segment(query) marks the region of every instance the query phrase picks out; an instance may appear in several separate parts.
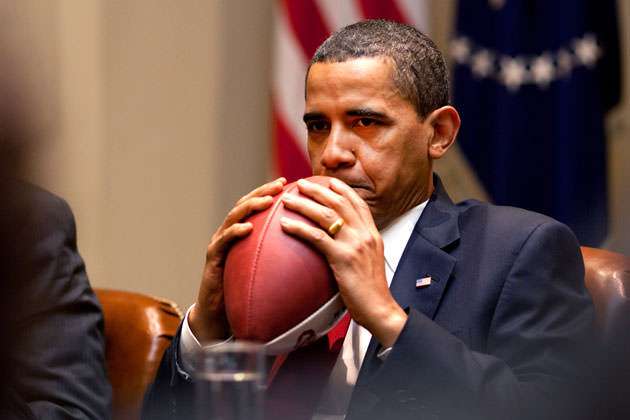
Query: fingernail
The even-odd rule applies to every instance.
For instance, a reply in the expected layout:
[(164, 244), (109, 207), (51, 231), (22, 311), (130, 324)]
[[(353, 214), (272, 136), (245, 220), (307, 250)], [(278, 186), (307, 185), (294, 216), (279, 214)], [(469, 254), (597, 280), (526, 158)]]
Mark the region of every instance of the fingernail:
[(302, 186), (306, 186), (308, 185), (308, 181), (304, 180), (305, 179), (301, 179), (297, 181), (298, 185)]
[(280, 222), (281, 225), (283, 226), (287, 226), (291, 223), (290, 222), (287, 217), (281, 217)]
[(284, 194), (282, 197), (283, 202), (291, 202), (293, 199), (292, 195), (290, 194)]

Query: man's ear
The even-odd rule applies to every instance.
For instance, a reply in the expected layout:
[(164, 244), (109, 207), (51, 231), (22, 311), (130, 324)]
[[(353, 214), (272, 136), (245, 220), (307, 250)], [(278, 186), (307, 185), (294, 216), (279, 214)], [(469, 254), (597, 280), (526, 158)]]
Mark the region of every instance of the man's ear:
[(439, 159), (445, 154), (454, 142), (460, 126), (461, 122), (459, 115), (456, 109), (451, 106), (443, 106), (430, 113), (426, 120), (433, 128), (433, 134), (429, 144), (429, 156), (433, 159)]

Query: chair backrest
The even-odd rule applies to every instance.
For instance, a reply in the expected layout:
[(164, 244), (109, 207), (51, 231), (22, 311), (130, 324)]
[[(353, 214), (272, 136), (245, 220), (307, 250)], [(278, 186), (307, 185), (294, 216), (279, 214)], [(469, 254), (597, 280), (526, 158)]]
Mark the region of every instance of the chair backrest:
[(596, 248), (583, 247), (581, 248), (585, 266), (585, 280), (586, 286), (592, 298), (596, 312), (598, 324), (605, 330), (622, 317), (626, 316), (630, 302), (630, 258), (620, 254)]
[(147, 387), (153, 380), (165, 349), (168, 347), (179, 325), (182, 316), (176, 304), (169, 301), (137, 293), (116, 290), (94, 289), (103, 308), (105, 323), (107, 369), (113, 392), (112, 415), (113, 420), (139, 420), (144, 394)]

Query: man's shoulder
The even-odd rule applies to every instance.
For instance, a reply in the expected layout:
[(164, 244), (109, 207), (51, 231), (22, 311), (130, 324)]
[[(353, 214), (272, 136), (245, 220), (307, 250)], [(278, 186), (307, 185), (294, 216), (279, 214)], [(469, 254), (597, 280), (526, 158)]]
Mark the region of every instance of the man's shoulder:
[(535, 233), (546, 233), (576, 238), (568, 226), (548, 216), (522, 208), (496, 205), (476, 200), (465, 200), (455, 205), (460, 215), (460, 228), (464, 231), (482, 232), (486, 235), (490, 235), (499, 240), (515, 239), (519, 242), (523, 242)]
[(70, 236), (74, 236), (75, 232), (74, 216), (68, 203), (62, 198), (40, 187), (25, 181), (12, 181), (3, 185), (2, 194), (8, 198), (1, 207), (2, 212), (6, 223), (11, 223), (14, 230), (23, 234), (28, 238), (45, 236), (52, 231), (63, 231)]
[(455, 204), (462, 214), (468, 217), (475, 217), (484, 216), (492, 218), (493, 221), (499, 222), (503, 220), (516, 221), (529, 224), (556, 223), (561, 223), (556, 220), (548, 216), (529, 210), (521, 208), (509, 206), (497, 205), (473, 199), (468, 199)]
[(37, 185), (24, 181), (18, 181), (14, 183), (14, 192), (17, 198), (20, 199), (23, 204), (28, 204), (42, 213), (54, 213), (61, 214), (65, 216), (71, 216), (70, 208), (66, 200), (55, 194)]
[(453, 204), (439, 176), (435, 175), (434, 180), (436, 188), (433, 200), (438, 208), (453, 215), (457, 215), (460, 232), (470, 237), (484, 237), (510, 239), (522, 239), (527, 237), (537, 230), (544, 231), (548, 229), (559, 230), (566, 233), (570, 236), (574, 236), (570, 229), (562, 223), (550, 217), (527, 209), (493, 204), (475, 199), (469, 199)]

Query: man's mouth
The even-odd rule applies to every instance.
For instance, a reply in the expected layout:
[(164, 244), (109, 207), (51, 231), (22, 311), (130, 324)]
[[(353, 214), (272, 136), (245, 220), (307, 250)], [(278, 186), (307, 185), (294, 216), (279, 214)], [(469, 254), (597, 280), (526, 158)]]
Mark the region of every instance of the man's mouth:
[(353, 181), (347, 181), (343, 179), (339, 178), (342, 181), (352, 188), (356, 190), (362, 190), (371, 191), (371, 187), (368, 183), (361, 181), (357, 181), (351, 182)]
[(349, 184), (349, 185), (352, 189), (359, 190), (363, 190), (367, 191), (370, 189), (367, 186), (363, 185), (357, 185)]
[(349, 185), (365, 202), (369, 204), (374, 200), (370, 200), (375, 197), (373, 197), (373, 191), (370, 187), (363, 185)]
[(374, 193), (372, 185), (364, 180), (349, 180), (339, 177), (335, 177), (340, 180), (346, 184), (358, 193), (361, 197), (365, 199), (365, 197)]

